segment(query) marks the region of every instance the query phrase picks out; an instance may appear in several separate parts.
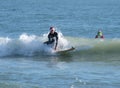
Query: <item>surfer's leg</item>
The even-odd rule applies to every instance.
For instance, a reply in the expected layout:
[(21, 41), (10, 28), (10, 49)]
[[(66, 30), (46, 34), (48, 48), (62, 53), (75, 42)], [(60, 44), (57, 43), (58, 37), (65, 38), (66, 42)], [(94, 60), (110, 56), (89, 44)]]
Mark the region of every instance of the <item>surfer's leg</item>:
[(43, 43), (46, 44), (48, 45), (54, 43), (54, 41), (47, 41)]
[(48, 41), (45, 42), (43, 43), (48, 45)]

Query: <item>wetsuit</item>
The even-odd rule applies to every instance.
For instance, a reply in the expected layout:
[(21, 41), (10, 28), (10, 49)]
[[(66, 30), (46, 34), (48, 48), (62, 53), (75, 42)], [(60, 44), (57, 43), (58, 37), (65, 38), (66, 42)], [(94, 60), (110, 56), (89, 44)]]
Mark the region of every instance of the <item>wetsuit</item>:
[(56, 41), (55, 47), (57, 47), (58, 41), (58, 33), (56, 32), (52, 33), (54, 34), (50, 33), (48, 35), (48, 41), (44, 42), (44, 44), (48, 44), (46, 45), (51, 44), (52, 44)]
[(96, 35), (95, 39), (96, 38), (102, 38), (103, 40), (104, 36), (103, 35), (101, 36)]
[(102, 38), (103, 40), (104, 37), (102, 33), (103, 32), (98, 32), (95, 38)]

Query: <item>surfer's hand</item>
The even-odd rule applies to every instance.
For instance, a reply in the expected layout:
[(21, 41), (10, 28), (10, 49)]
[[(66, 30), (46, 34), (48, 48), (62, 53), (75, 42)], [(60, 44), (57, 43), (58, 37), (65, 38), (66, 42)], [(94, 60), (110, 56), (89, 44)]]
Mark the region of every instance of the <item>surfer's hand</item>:
[(53, 49), (56, 50), (56, 47)]

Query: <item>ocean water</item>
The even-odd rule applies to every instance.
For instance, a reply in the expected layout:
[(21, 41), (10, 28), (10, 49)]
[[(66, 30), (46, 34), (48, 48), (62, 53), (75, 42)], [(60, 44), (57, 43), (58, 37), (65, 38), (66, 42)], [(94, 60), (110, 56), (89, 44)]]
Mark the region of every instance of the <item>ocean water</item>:
[[(120, 86), (120, 53), (119, 55), (120, 49), (120, 10), (119, 12), (120, 6), (120, 0), (51, 0), (0, 0), (0, 88), (119, 88)], [(54, 26), (59, 35), (59, 42), (58, 49), (66, 49), (73, 46), (75, 50), (70, 52), (58, 54), (53, 50), (49, 47), (42, 43), (47, 40), (47, 35), (49, 31), (49, 26)], [(103, 40), (99, 39), (95, 39), (95, 35), (100, 28), (104, 35), (105, 39)]]

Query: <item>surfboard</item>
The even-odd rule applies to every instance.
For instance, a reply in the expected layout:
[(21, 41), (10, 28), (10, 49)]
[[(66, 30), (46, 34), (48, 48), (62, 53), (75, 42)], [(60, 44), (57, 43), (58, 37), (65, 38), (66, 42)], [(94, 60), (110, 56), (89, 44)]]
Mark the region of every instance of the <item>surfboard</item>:
[(61, 50), (57, 50), (56, 53), (66, 53), (74, 50), (76, 48), (72, 47), (67, 49)]

